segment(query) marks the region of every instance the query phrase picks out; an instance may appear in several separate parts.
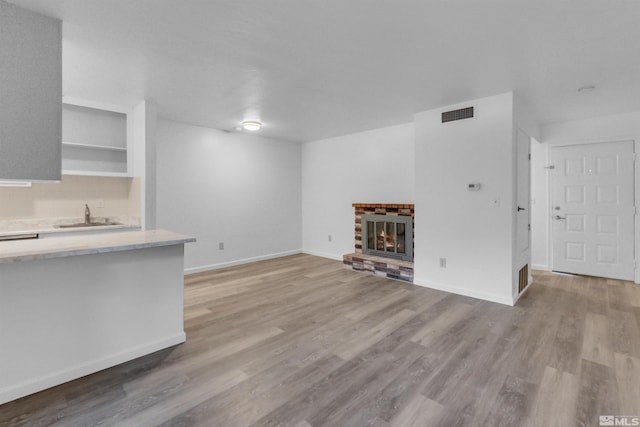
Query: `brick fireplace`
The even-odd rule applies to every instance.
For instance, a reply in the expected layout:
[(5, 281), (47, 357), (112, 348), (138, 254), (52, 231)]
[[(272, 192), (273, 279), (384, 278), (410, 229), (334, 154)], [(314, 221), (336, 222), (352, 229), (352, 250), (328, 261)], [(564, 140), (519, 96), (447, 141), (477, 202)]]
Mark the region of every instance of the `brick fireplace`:
[[(413, 261), (403, 260), (397, 250), (368, 251), (373, 253), (364, 254), (363, 249), (372, 238), (371, 234), (363, 236), (363, 222), (363, 217), (370, 219), (388, 216), (394, 219), (398, 217), (411, 217), (411, 237), (407, 240), (411, 245), (411, 249), (401, 252), (413, 254), (413, 236), (415, 232), (415, 221), (414, 204), (376, 204), (354, 203), (355, 217), (354, 233), (355, 237), (355, 252), (343, 255), (343, 264), (357, 271), (367, 272), (375, 275), (413, 283)], [(392, 240), (396, 243), (390, 247), (399, 247), (398, 240)], [(363, 246), (363, 237), (365, 240)]]

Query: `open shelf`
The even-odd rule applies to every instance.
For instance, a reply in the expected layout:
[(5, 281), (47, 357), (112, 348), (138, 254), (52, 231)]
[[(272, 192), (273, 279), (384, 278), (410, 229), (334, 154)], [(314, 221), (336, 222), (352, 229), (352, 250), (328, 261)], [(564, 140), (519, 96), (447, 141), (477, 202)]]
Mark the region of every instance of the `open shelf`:
[(124, 151), (128, 151), (126, 147), (122, 147), (102, 145), (97, 145), (78, 143), (71, 142), (67, 142), (63, 141), (62, 144), (64, 146), (89, 149), (98, 150)]
[(88, 147), (81, 145), (75, 145), (63, 144), (62, 149), (62, 165), (63, 173), (75, 172), (75, 174), (80, 175), (84, 174), (110, 176), (114, 173), (123, 174), (127, 174), (127, 150), (101, 149), (96, 146)]
[(120, 111), (107, 110), (85, 103), (70, 103), (66, 99), (63, 106), (62, 173), (66, 175), (111, 176), (124, 177), (128, 176), (127, 119), (127, 114)]
[(62, 169), (62, 175), (67, 175), (90, 176), (114, 177), (127, 177), (131, 176), (124, 172), (116, 172), (94, 171), (72, 170), (66, 170)]

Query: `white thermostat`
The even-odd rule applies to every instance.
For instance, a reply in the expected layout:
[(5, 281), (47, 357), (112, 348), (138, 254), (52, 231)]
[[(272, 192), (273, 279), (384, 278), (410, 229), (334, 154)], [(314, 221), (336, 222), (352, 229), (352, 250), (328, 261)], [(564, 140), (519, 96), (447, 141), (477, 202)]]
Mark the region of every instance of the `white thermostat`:
[(476, 191), (480, 190), (481, 186), (481, 184), (477, 182), (475, 183), (469, 183), (468, 186), (468, 190), (471, 191)]

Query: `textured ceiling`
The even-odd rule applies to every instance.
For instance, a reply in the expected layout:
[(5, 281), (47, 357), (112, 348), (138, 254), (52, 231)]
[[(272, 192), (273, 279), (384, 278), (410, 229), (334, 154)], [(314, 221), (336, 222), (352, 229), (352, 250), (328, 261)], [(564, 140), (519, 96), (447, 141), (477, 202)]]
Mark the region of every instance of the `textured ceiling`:
[[(514, 90), (543, 123), (640, 110), (640, 0), (485, 0), (320, 0), (11, 0), (15, 4), (64, 20), (63, 87), (66, 96), (130, 106), (145, 98), (157, 102), (162, 117), (232, 131), (244, 119), (260, 119), (265, 125), (260, 135), (294, 141), (309, 141), (411, 121), (414, 113), (462, 101)], [(579, 94), (577, 88), (589, 84), (598, 86), (595, 92)]]

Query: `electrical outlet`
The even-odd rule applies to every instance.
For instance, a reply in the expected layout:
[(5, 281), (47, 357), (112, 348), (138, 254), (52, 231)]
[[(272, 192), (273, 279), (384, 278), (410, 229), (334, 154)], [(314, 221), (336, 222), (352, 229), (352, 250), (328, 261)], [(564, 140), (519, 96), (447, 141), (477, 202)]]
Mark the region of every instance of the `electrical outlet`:
[(328, 242), (332, 242), (332, 236), (330, 233), (328, 236)]
[(224, 250), (224, 242), (219, 242), (219, 250)]
[(446, 258), (440, 258), (440, 268), (446, 268), (447, 261)]

